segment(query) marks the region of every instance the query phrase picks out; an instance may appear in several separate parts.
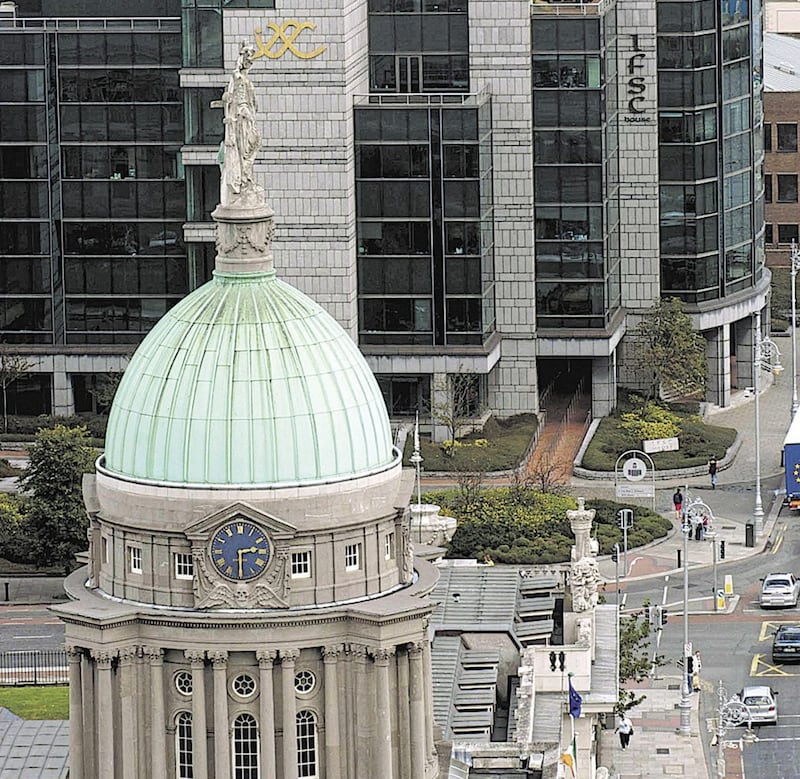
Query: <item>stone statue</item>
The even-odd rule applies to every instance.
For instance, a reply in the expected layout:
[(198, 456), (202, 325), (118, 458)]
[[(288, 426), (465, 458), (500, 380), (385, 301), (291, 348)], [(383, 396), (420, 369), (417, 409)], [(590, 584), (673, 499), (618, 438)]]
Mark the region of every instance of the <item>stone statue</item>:
[(255, 91), (248, 74), (253, 62), (254, 49), (243, 43), (233, 72), (220, 101), (215, 101), (211, 106), (224, 108), (224, 141), (220, 156), (221, 178), (221, 205), (251, 208), (263, 204), (263, 189), (255, 183), (253, 171), (254, 161), (261, 144), (261, 136), (257, 129)]
[(578, 633), (577, 640), (577, 645), (587, 646), (591, 646), (592, 630), (592, 622), (591, 618), (582, 618), (577, 621), (577, 629)]
[(573, 610), (579, 612), (589, 611), (597, 605), (598, 599), (598, 585), (602, 581), (595, 558), (586, 556), (571, 564), (570, 577), (570, 582)]

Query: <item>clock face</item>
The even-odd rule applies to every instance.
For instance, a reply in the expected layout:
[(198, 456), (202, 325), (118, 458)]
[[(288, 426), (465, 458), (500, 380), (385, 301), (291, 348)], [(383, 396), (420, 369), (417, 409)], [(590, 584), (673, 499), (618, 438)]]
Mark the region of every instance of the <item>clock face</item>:
[(270, 543), (264, 531), (251, 522), (239, 519), (227, 523), (218, 529), (213, 537), (210, 548), (210, 553), (213, 564), (218, 573), (232, 581), (245, 581), (257, 577), (266, 569), (270, 556)]

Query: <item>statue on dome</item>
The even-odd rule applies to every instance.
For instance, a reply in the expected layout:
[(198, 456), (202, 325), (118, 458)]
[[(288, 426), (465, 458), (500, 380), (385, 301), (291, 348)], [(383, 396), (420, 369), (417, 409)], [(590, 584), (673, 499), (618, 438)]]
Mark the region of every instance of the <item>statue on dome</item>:
[(220, 101), (211, 102), (212, 107), (221, 107), (224, 111), (224, 139), (220, 146), (218, 158), (221, 170), (221, 206), (257, 207), (264, 204), (263, 189), (255, 183), (253, 169), (254, 162), (261, 144), (261, 137), (257, 127), (255, 91), (248, 74), (253, 62), (254, 48), (243, 43), (240, 50), (236, 65)]

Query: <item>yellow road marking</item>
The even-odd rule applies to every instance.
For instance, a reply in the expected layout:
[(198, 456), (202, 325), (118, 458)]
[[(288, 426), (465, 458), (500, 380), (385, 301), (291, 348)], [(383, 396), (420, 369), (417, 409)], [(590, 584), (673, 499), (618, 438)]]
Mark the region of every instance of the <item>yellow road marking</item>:
[(751, 663), (750, 677), (763, 677), (767, 676), (772, 677), (778, 676), (783, 677), (797, 676), (799, 674), (786, 672), (781, 666), (770, 663), (765, 660), (766, 654), (755, 654)]
[(776, 554), (780, 548), (782, 544), (784, 536), (783, 531), (781, 531), (775, 544), (771, 550), (771, 554)]
[(780, 621), (766, 621), (761, 623), (761, 628), (758, 640), (761, 641), (772, 639), (772, 633), (781, 625), (787, 625), (785, 624), (800, 626), (800, 622), (797, 620), (784, 620)]

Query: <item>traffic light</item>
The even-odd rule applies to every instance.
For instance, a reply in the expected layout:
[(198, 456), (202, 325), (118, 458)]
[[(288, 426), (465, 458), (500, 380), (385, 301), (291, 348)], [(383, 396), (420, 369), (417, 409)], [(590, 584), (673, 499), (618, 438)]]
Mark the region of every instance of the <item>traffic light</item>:
[(611, 553), (611, 558), (614, 563), (617, 563), (619, 559), (619, 545), (615, 544), (612, 548)]
[(657, 623), (657, 607), (653, 605), (647, 606), (647, 611), (648, 621), (651, 627), (656, 627)]
[(657, 622), (656, 627), (659, 629), (663, 628), (668, 622), (668, 609), (663, 606), (657, 606)]
[(719, 556), (720, 560), (724, 560), (725, 558), (725, 540), (720, 540), (719, 549)]

